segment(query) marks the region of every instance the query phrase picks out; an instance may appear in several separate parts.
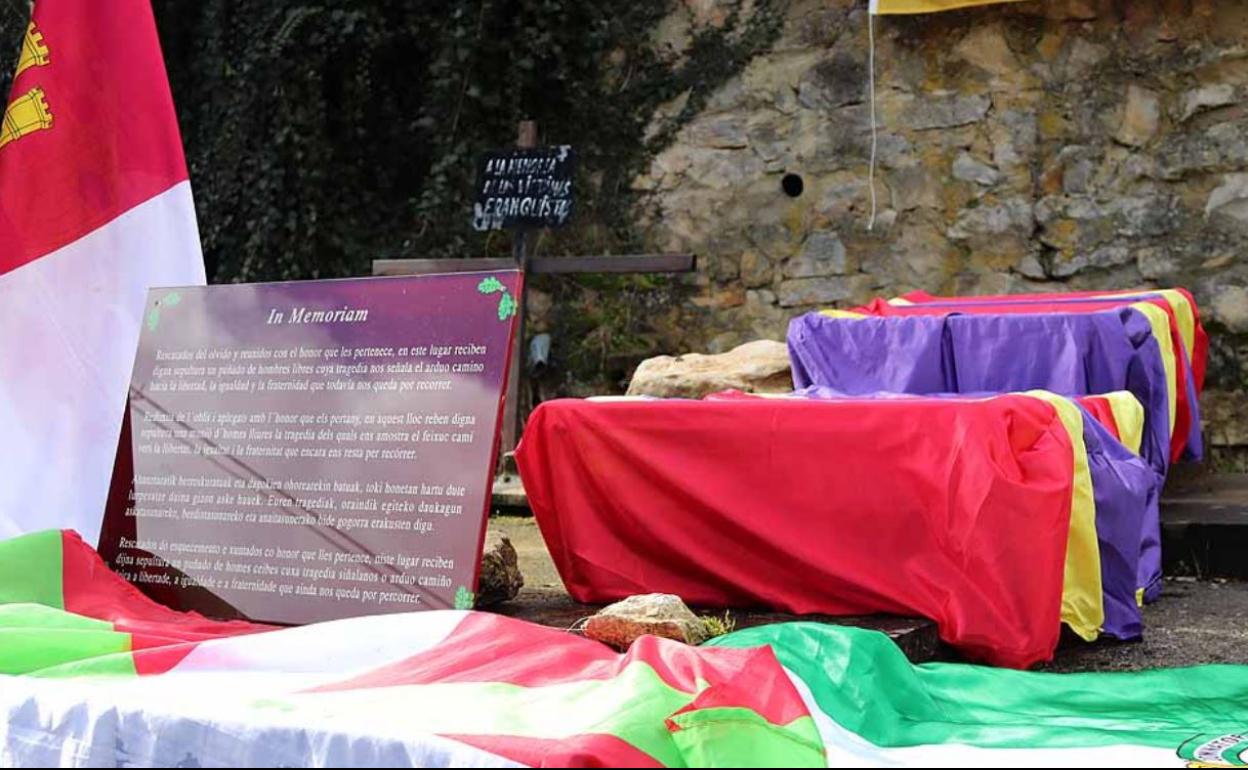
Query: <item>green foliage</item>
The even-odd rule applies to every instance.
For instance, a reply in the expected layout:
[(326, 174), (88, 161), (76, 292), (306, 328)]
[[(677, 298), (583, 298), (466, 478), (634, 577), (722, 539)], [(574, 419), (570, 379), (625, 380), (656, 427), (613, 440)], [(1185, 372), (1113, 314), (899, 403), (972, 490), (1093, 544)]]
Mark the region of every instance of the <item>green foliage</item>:
[(700, 618), (709, 640), (717, 637), (726, 635), (733, 632), (736, 626), (736, 620), (732, 617), (730, 612), (726, 612), (722, 617), (714, 616), (706, 616)]
[(629, 181), (671, 137), (674, 126), (647, 142), (642, 137), (656, 106), (690, 89), (686, 119), (775, 32), (776, 22), (766, 3), (745, 22), (733, 15), (725, 25), (696, 35), (681, 61), (668, 61), (651, 44), (652, 29), (672, 8), (672, 0), (640, 0), (628, 3), (588, 3), (571, 0), (365, 0), (339, 5), (301, 0), (153, 0), (184, 136), (211, 277), (219, 281), (290, 279), (368, 274), (371, 259), (384, 256), (467, 257), (506, 254), (510, 241), (504, 234), (477, 234), (470, 229), (471, 196), (479, 154), (514, 143), (518, 120), (537, 119), (542, 143), (570, 143), (579, 151), (577, 225), (543, 239), (546, 253), (617, 253), (637, 246)]

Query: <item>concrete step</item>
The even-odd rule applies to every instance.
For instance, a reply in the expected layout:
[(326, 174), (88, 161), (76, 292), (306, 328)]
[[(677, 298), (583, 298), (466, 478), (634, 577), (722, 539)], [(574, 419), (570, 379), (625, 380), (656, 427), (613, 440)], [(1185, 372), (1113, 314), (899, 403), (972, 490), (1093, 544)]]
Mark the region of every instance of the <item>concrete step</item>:
[(1184, 478), (1168, 486), (1163, 498), (1161, 509), (1163, 558), (1165, 574), (1192, 576), (1203, 579), (1216, 578), (1248, 579), (1248, 474), (1203, 474)]

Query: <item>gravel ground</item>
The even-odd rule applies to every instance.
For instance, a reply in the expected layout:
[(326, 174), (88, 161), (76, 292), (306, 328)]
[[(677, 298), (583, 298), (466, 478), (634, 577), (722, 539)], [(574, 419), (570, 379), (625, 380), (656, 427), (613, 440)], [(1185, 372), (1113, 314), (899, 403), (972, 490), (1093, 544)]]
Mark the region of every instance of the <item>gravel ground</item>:
[(1186, 578), (1167, 579), (1162, 598), (1144, 610), (1144, 640), (1130, 643), (1066, 644), (1060, 649), (1054, 662), (1043, 669), (1050, 671), (1118, 671), (1188, 666), (1206, 663), (1248, 663), (1248, 582), (1201, 582)]
[[(1227, 663), (1248, 664), (1248, 596), (1248, 582), (1199, 582), (1189, 578), (1175, 578), (1166, 581), (1162, 599), (1145, 609), (1145, 639), (1134, 643), (1101, 642), (1090, 645), (1077, 641), (1065, 642), (1058, 651), (1055, 661), (1042, 669), (1057, 672), (1092, 671), (1117, 671), (1186, 666), (1207, 663)], [(493, 517), (490, 525), (507, 532), (517, 550), (527, 589), (547, 594), (562, 586), (534, 521), (529, 517)]]

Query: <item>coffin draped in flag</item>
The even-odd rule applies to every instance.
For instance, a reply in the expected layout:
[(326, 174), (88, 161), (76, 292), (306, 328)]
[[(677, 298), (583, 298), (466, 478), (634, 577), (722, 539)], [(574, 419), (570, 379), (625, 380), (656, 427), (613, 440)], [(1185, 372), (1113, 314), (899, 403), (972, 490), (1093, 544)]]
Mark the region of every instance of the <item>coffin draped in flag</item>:
[(1083, 293), (1048, 295), (985, 296), (961, 298), (941, 298), (916, 291), (888, 301), (878, 299), (867, 305), (839, 315), (861, 314), (882, 316), (941, 315), (964, 313), (983, 315), (1069, 313), (1087, 313), (1113, 309), (1129, 309), (1145, 315), (1158, 341), (1167, 382), (1171, 420), (1171, 460), (1177, 460), (1185, 453), (1193, 459), (1200, 459), (1203, 453), (1199, 411), (1199, 396), (1203, 388), (1208, 352), (1208, 339), (1201, 324), (1194, 300), (1186, 290), (1170, 289), (1149, 292)]
[[(1085, 457), (1094, 499), (1096, 531), (1099, 549), (1104, 615), (1103, 632), (1117, 639), (1127, 640), (1139, 638), (1144, 631), (1140, 610), (1146, 590), (1141, 565), (1160, 559), (1160, 483), (1156, 475), (1138, 455), (1139, 439), (1143, 418), (1141, 406), (1128, 392), (1115, 393), (1071, 399), (1081, 413), (1078, 418), (1082, 434), (1082, 447), (1076, 439), (1075, 451)], [(816, 386), (796, 393), (794, 397), (819, 399), (862, 400), (862, 396), (850, 397)], [(1063, 399), (1035, 391), (1031, 396), (1047, 399), (1055, 404), (1069, 429), (1075, 429), (1076, 416)], [(919, 397), (896, 394), (873, 394), (870, 398), (902, 399)], [(944, 394), (937, 398), (966, 399), (966, 395)], [(980, 398), (989, 398), (992, 394), (979, 394)]]
[(1139, 636), (1140, 560), (1156, 542), (1144, 520), (1156, 507), (1156, 475), (1073, 403), (1044, 393), (980, 398), (912, 398), (551, 401), (541, 405), (530, 418), (516, 456), (533, 511), (569, 593), (580, 602), (606, 602), (649, 591), (677, 594), (693, 605), (724, 607), (763, 606), (793, 613), (922, 615), (936, 621), (943, 639), (973, 658), (1022, 668), (1051, 657), (1063, 621), (1087, 640), (1104, 631), (1124, 639)]
[(0, 537), (51, 526), (73, 526), (93, 541), (99, 531), (148, 287), (204, 283), (204, 269), (186, 165), (149, 0), (37, 0), (0, 135), (0, 433), (5, 461), (0, 470)]
[(832, 767), (874, 765), (943, 766), (1241, 766), (1248, 761), (1248, 667), (1218, 666), (1119, 674), (1035, 674), (956, 664), (912, 665), (887, 637), (876, 632), (810, 623), (773, 625), (729, 634), (699, 648), (644, 636), (625, 655), (569, 633), (482, 613), (449, 611), (367, 617), (281, 630), (209, 621), (157, 607), (119, 579), (75, 535), (49, 531), (0, 544), (0, 765), (22, 767), (433, 766)]
[(1086, 313), (965, 314), (932, 309), (878, 316), (836, 311), (804, 314), (790, 321), (787, 338), (796, 386), (824, 385), (845, 393), (892, 392), (918, 394), (976, 392), (1002, 392), (1038, 388), (1068, 395), (1090, 395), (1119, 391), (1131, 392), (1144, 408), (1146, 428), (1141, 453), (1161, 476), (1167, 474), (1172, 454), (1170, 388), (1162, 349), (1149, 318), (1136, 308), (1118, 308)]

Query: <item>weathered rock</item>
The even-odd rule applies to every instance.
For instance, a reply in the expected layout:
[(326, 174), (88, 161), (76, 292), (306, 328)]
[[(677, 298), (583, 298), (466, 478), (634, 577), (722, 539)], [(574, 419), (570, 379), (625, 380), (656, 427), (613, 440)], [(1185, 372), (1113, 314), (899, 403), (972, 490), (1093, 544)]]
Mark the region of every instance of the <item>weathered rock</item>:
[(1157, 237), (1165, 235), (1173, 231), (1177, 225), (1177, 214), (1174, 201), (1170, 196), (1159, 194), (1155, 195), (1123, 196), (1115, 200), (1111, 209), (1118, 217), (1118, 234), (1130, 237)]
[(828, 182), (817, 208), (819, 213), (834, 220), (848, 215), (869, 205), (869, 189), (867, 180), (856, 174), (848, 176), (840, 175), (832, 176)]
[(859, 274), (844, 277), (836, 276), (791, 279), (782, 281), (778, 287), (779, 304), (783, 307), (792, 307), (818, 305), (827, 305), (856, 298), (870, 290), (871, 276)]
[(952, 167), (952, 171), (954, 178), (964, 181), (971, 182), (985, 186), (991, 186), (996, 184), (1002, 179), (999, 171), (986, 163), (977, 160), (968, 153), (963, 152), (955, 160)]
[(964, 95), (956, 94), (931, 96), (916, 99), (904, 113), (902, 122), (909, 127), (918, 130), (926, 130), (955, 127), (981, 122), (991, 106), (991, 99), (986, 95)]
[(1052, 0), (1043, 4), (1042, 9), (1046, 17), (1053, 20), (1070, 21), (1084, 21), (1096, 19), (1098, 14), (1097, 3), (1093, 0)]
[(515, 598), (525, 583), (519, 567), (517, 553), (506, 533), (488, 528), (483, 552), (476, 606), (480, 608), (489, 607)]
[(887, 180), (888, 188), (891, 193), (892, 206), (899, 211), (908, 211), (918, 208), (941, 208), (941, 195), (946, 183), (943, 179), (925, 167), (917, 166), (898, 169), (890, 174)]
[(1232, 121), (1215, 125), (1202, 132), (1182, 132), (1175, 135), (1158, 150), (1158, 174), (1166, 180), (1181, 180), (1193, 173), (1223, 170), (1230, 168), (1241, 169), (1248, 166), (1248, 134), (1238, 122)]
[(1248, 223), (1248, 173), (1237, 173), (1224, 176), (1221, 185), (1212, 191), (1206, 203), (1205, 215), (1207, 219), (1216, 215), (1228, 217), (1240, 223)]
[(1059, 178), (1047, 192), (1061, 191), (1071, 195), (1087, 194), (1092, 188), (1100, 155), (1094, 148), (1077, 145), (1073, 145), (1064, 148), (1059, 152), (1051, 168), (1046, 171), (1046, 176), (1055, 174)]
[(1130, 85), (1127, 90), (1126, 100), (1121, 123), (1115, 136), (1116, 140), (1125, 145), (1138, 147), (1147, 144), (1157, 133), (1160, 122), (1160, 100), (1158, 94), (1152, 90), (1135, 85)]
[(855, 55), (837, 54), (831, 58), (818, 63), (804, 74), (799, 82), (797, 98), (799, 105), (811, 109), (828, 110), (863, 102), (865, 98), (866, 70), (864, 61)]
[(1035, 280), (1042, 280), (1048, 277), (1046, 270), (1037, 255), (1029, 253), (1022, 258), (1014, 267), (1017, 272), (1025, 277)]
[(685, 174), (691, 180), (710, 188), (720, 190), (736, 188), (746, 184), (751, 179), (764, 173), (762, 160), (752, 153), (728, 149), (706, 148), (690, 148), (690, 162)]
[(1027, 165), (1029, 155), (1035, 151), (1038, 137), (1038, 126), (1036, 114), (1030, 111), (1006, 110), (998, 115), (996, 120), (990, 122), (990, 129), (993, 145), (993, 162), (1000, 170)]
[(1206, 390), (1201, 397), (1202, 422), (1209, 427), (1208, 436), (1211, 445), (1221, 447), (1248, 447), (1248, 393), (1237, 391)]
[(1212, 314), (1214, 318), (1234, 333), (1248, 333), (1248, 288), (1241, 286), (1223, 286), (1215, 290), (1212, 303)]
[(1173, 278), (1181, 269), (1179, 259), (1169, 249), (1158, 247), (1147, 247), (1140, 249), (1136, 257), (1136, 263), (1142, 277), (1151, 280), (1164, 280)]
[(1128, 264), (1134, 260), (1131, 250), (1123, 246), (1110, 246), (1097, 249), (1090, 253), (1079, 253), (1069, 258), (1060, 257), (1054, 260), (1051, 271), (1052, 275), (1056, 277), (1068, 277), (1086, 269), (1101, 269)]
[(747, 343), (725, 353), (712, 355), (690, 354), (679, 356), (662, 356), (645, 360), (638, 366), (627, 391), (628, 395), (644, 395), (662, 397), (700, 398), (711, 393), (732, 389), (761, 393), (784, 393), (793, 390), (787, 346), (779, 341), (759, 340)]
[(690, 139), (695, 144), (706, 147), (720, 149), (737, 149), (746, 147), (748, 143), (745, 120), (731, 115), (718, 115), (695, 123), (690, 129)]
[(1022, 198), (1014, 198), (995, 205), (986, 205), (963, 211), (958, 220), (948, 231), (949, 237), (956, 240), (965, 239), (974, 235), (998, 235), (1014, 231), (1030, 234), (1035, 220), (1031, 202)]
[(1198, 113), (1206, 110), (1229, 105), (1235, 103), (1236, 97), (1235, 87), (1227, 83), (1205, 86), (1184, 93), (1181, 100), (1180, 121), (1187, 121)]
[(955, 54), (977, 67), (997, 76), (1020, 73), (1020, 69), (1017, 58), (1009, 47), (1000, 24), (974, 25), (971, 30), (954, 49)]
[(679, 597), (668, 594), (648, 594), (633, 596), (605, 608), (589, 619), (585, 628), (585, 636), (624, 651), (638, 638), (649, 635), (670, 639), (692, 645), (700, 644), (708, 638), (706, 626), (684, 603)]
[(1091, 42), (1081, 37), (1075, 39), (1066, 58), (1066, 76), (1071, 77), (1083, 75), (1087, 73), (1109, 57), (1110, 51), (1106, 46)]
[(758, 250), (751, 249), (743, 252), (740, 259), (740, 273), (742, 282), (747, 288), (752, 289), (769, 285), (773, 277), (773, 270), (770, 262), (767, 257)]
[(785, 264), (783, 273), (786, 278), (803, 278), (845, 274), (851, 271), (845, 247), (835, 232), (815, 232), (808, 237), (798, 255), (792, 258)]

